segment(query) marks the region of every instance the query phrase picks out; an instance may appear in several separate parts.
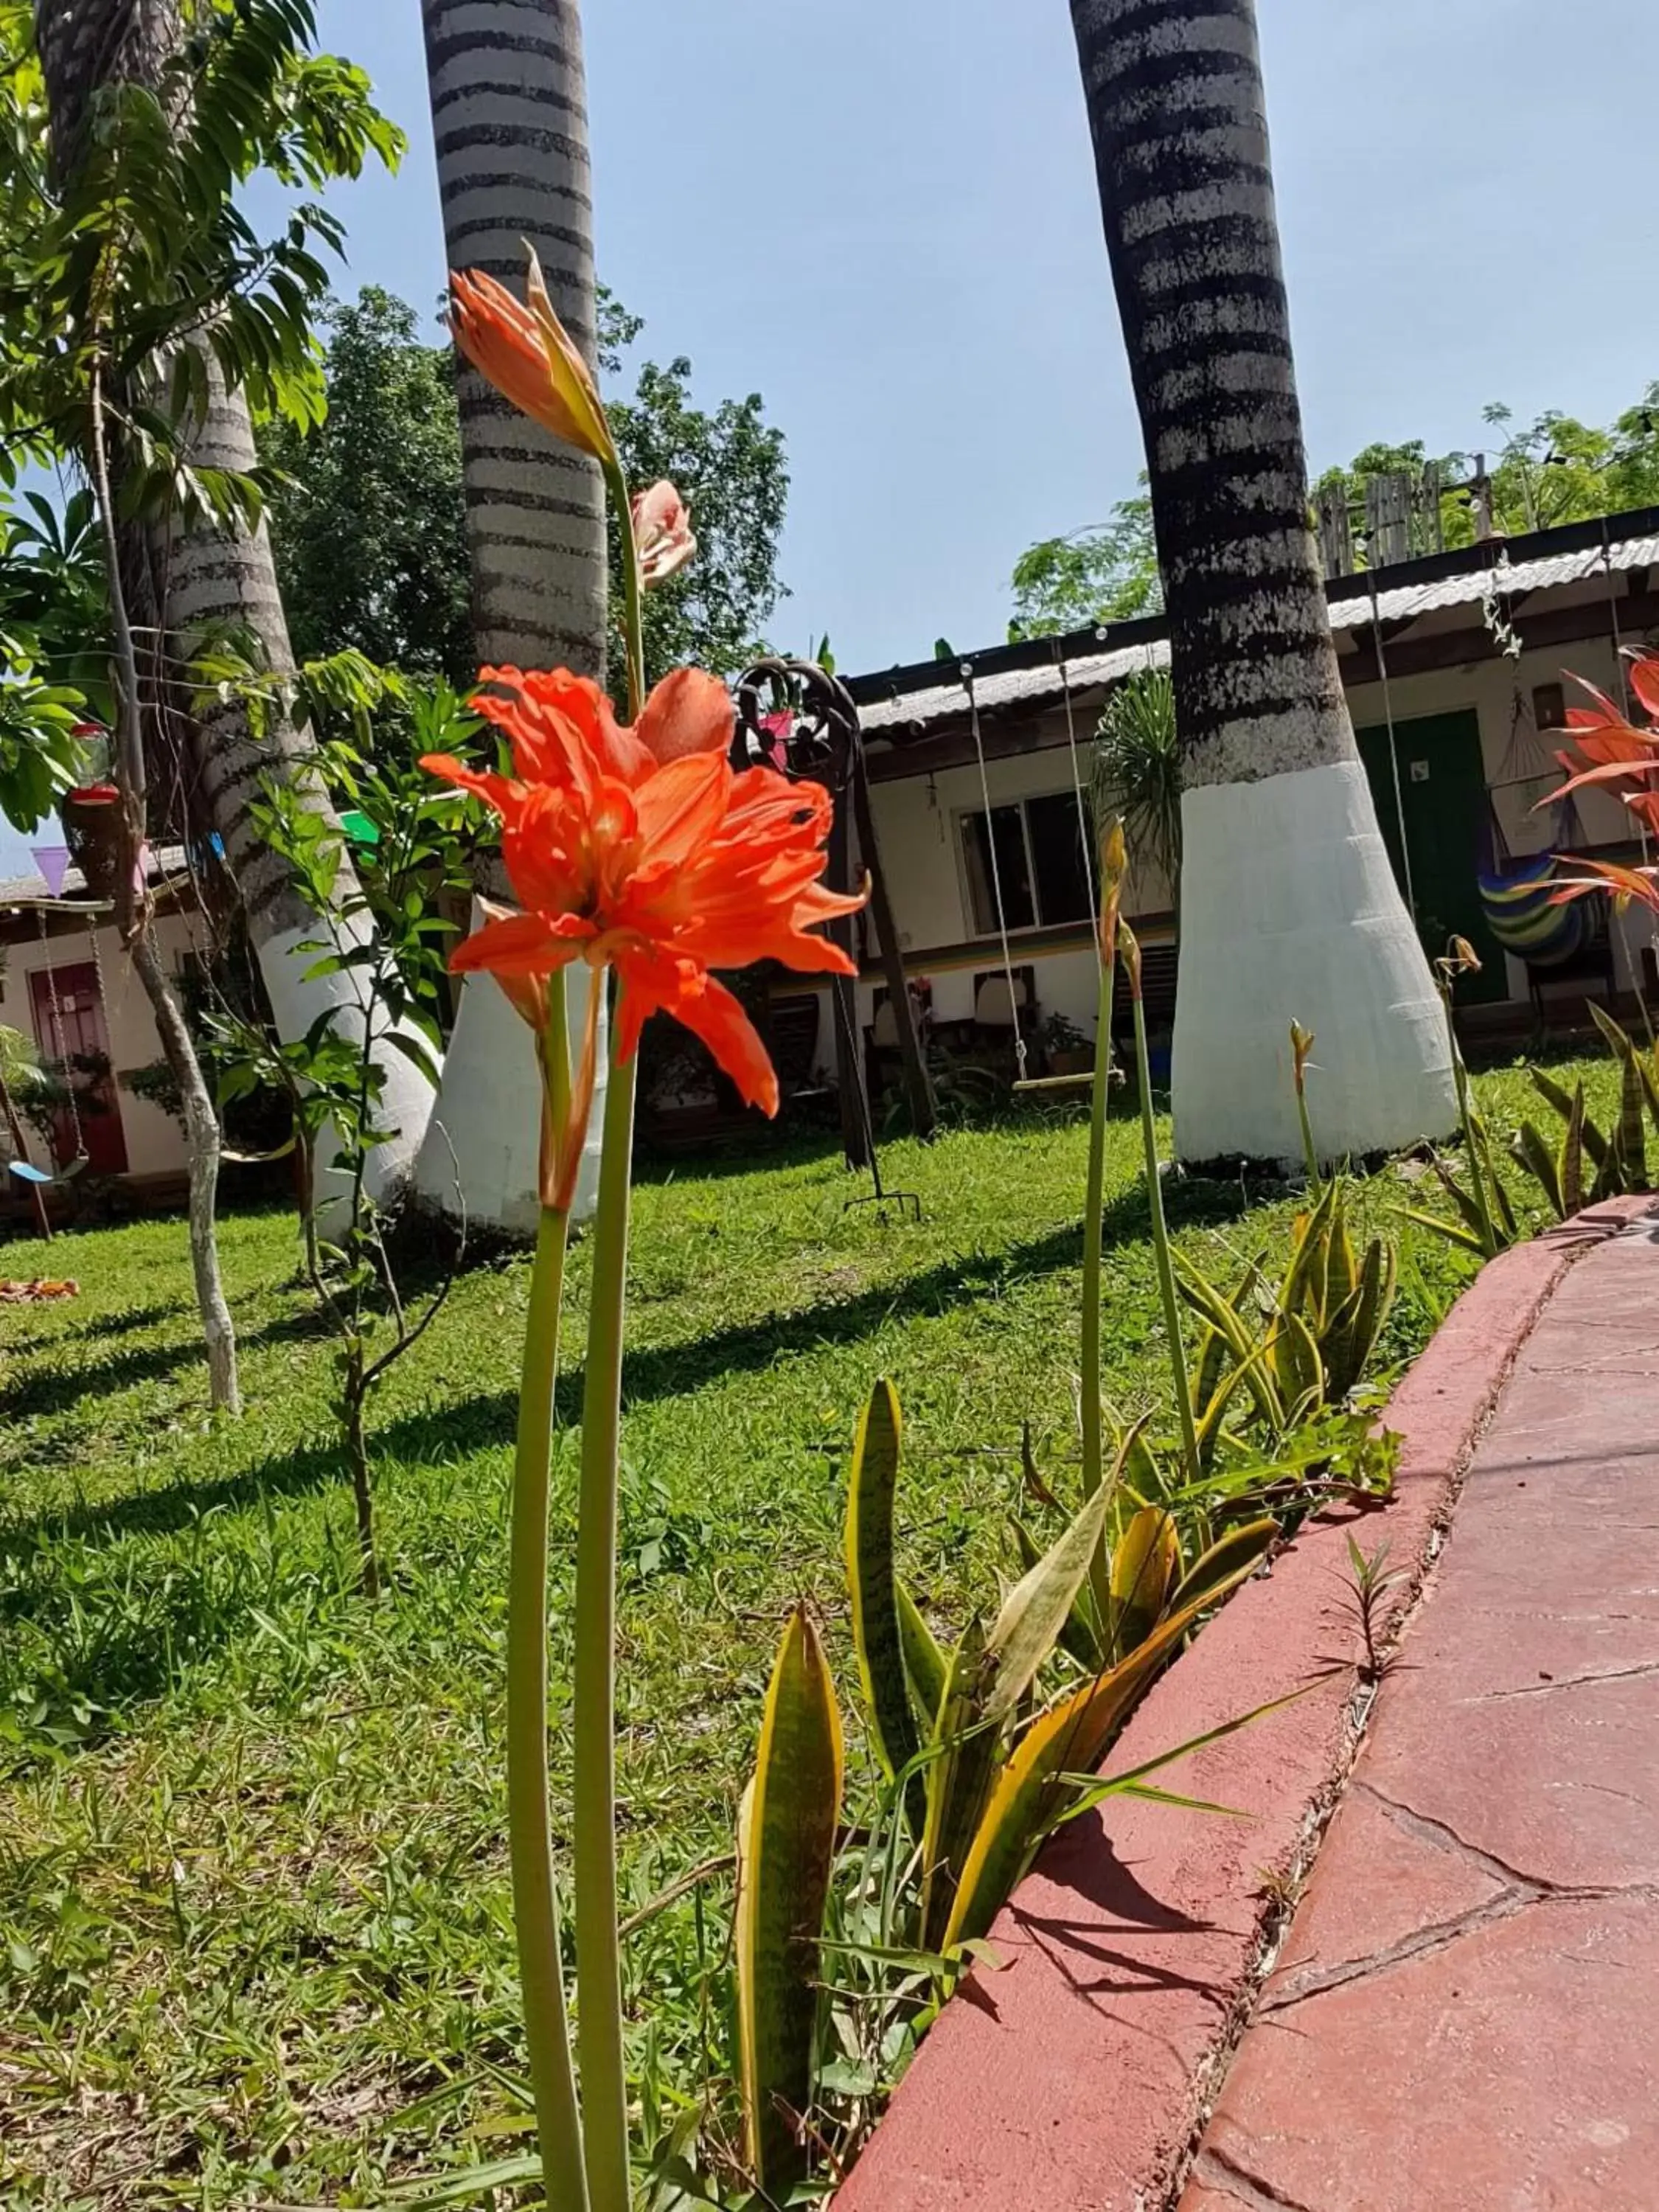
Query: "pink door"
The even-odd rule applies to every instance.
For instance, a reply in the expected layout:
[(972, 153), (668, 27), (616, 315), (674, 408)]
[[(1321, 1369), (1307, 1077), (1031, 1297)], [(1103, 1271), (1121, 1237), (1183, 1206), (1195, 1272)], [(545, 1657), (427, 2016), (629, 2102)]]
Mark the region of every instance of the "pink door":
[[(117, 1175), (126, 1172), (127, 1158), (116, 1088), (109, 1061), (109, 1045), (95, 966), (90, 962), (35, 970), (31, 975), (34, 1031), (42, 1056), (55, 1060), (60, 1053), (67, 1063), (64, 1077), (75, 1089), (80, 1129), (77, 1148), (75, 1116), (66, 1108), (55, 1117), (53, 1153), (61, 1168), (83, 1151), (92, 1174)], [(96, 1059), (103, 1071), (94, 1074), (76, 1066), (76, 1060)]]

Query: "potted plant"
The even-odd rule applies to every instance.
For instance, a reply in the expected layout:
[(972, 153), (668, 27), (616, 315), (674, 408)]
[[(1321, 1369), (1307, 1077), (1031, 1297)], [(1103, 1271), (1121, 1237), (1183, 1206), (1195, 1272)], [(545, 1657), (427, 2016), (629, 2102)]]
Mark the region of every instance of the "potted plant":
[(1052, 1012), (1046, 1017), (1038, 1031), (1038, 1039), (1049, 1073), (1059, 1076), (1077, 1075), (1087, 1073), (1093, 1067), (1094, 1049), (1085, 1034), (1063, 1013)]

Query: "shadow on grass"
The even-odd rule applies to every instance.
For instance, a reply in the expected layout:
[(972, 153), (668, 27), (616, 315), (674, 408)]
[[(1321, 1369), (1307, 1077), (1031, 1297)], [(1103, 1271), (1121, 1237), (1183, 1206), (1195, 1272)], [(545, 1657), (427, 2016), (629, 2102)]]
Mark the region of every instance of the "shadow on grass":
[[(0, 1420), (21, 1419), (66, 1412), (88, 1397), (105, 1397), (205, 1363), (201, 1340), (193, 1336), (184, 1342), (112, 1352), (103, 1357), (40, 1368), (0, 1393)], [(301, 1310), (239, 1334), (239, 1348), (304, 1340), (327, 1334), (326, 1325), (316, 1312)], [(15, 1352), (39, 1358), (55, 1352), (60, 1354), (97, 1330), (70, 1330), (56, 1339), (15, 1347)], [(150, 1324), (134, 1318), (129, 1323), (132, 1328)]]
[[(781, 1358), (860, 1342), (891, 1322), (939, 1317), (1013, 1281), (1081, 1265), (1082, 1231), (1079, 1222), (1000, 1252), (963, 1255), (901, 1282), (879, 1284), (843, 1300), (820, 1303), (678, 1343), (636, 1348), (624, 1358), (623, 1391), (625, 1407), (685, 1395), (727, 1377), (769, 1370)], [(173, 1532), (215, 1510), (238, 1510), (308, 1491), (342, 1476), (339, 1450), (331, 1443), (303, 1446), (224, 1478), (173, 1485), (97, 1504), (76, 1505), (0, 1526), (0, 1558), (27, 1555), (41, 1541)], [(408, 1414), (374, 1429), (370, 1444), (378, 1462), (438, 1463), (513, 1442), (517, 1394), (507, 1389), (475, 1393), (441, 1409)], [(1173, 1185), (1167, 1201), (1173, 1226), (1212, 1225), (1239, 1216), (1237, 1186), (1196, 1180)], [(1148, 1225), (1144, 1193), (1138, 1185), (1115, 1197), (1103, 1214), (1106, 1249), (1146, 1240)], [(580, 1419), (583, 1375), (579, 1368), (561, 1378), (558, 1415), (567, 1425)], [(318, 1324), (307, 1314), (272, 1324), (269, 1334), (303, 1334)], [(82, 1370), (75, 1382), (85, 1388), (91, 1370)]]

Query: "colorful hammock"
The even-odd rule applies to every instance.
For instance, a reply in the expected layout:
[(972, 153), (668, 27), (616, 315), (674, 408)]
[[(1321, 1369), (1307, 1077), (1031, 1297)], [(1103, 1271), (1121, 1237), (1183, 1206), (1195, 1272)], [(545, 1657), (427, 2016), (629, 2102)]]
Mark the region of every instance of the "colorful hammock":
[(1553, 854), (1514, 860), (1501, 872), (1479, 872), (1477, 880), (1488, 927), (1503, 949), (1535, 968), (1566, 964), (1583, 951), (1595, 923), (1584, 901), (1558, 906), (1551, 902), (1556, 888), (1557, 861)]

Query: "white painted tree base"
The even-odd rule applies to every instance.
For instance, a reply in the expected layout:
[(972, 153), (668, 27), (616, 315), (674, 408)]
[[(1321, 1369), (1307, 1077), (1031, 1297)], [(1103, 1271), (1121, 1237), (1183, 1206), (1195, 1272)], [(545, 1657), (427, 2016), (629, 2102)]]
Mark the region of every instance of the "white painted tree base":
[[(338, 1009), (340, 1034), (361, 1040), (364, 1021), (350, 971), (307, 979), (307, 971), (320, 955), (299, 948), (319, 939), (322, 925), (313, 921), (272, 938), (258, 946), (258, 961), (276, 1032), (284, 1043), (303, 1037), (319, 1015), (331, 1007)], [(375, 1054), (385, 1078), (380, 1116), (384, 1126), (396, 1128), (398, 1135), (371, 1152), (364, 1183), (371, 1198), (382, 1202), (402, 1187), (426, 1137), (435, 1095), (417, 1068), (394, 1047), (384, 1044)], [(323, 1191), (334, 1148), (325, 1135), (317, 1150), (319, 1195)]]
[(1352, 761), (1188, 792), (1183, 798), (1181, 953), (1173, 1065), (1173, 1100), (1176, 1156), (1192, 1163), (1238, 1155), (1294, 1165), (1303, 1158), (1288, 1031), (1293, 1018), (1316, 1035), (1307, 1090), (1316, 1146), (1327, 1162), (1448, 1135), (1456, 1125), (1456, 1103), (1442, 1006), (1378, 831), (1364, 768)]
[[(540, 1082), (530, 1031), (491, 977), (482, 974), (466, 979), (446, 1060), (442, 1088), (414, 1170), (416, 1200), (453, 1218), (459, 1218), (459, 1188), (467, 1224), (516, 1237), (534, 1237), (539, 1212)], [(601, 1008), (599, 1066), (593, 1106), (572, 1218), (580, 1223), (591, 1217), (597, 1196), (607, 1054), (605, 1011)], [(568, 971), (569, 1034), (580, 1037), (592, 972), (580, 963)]]

